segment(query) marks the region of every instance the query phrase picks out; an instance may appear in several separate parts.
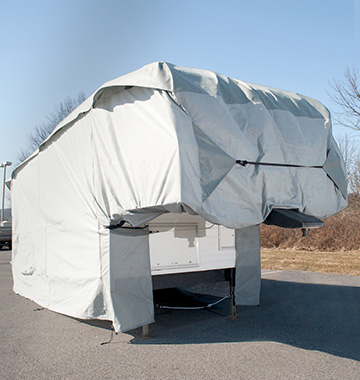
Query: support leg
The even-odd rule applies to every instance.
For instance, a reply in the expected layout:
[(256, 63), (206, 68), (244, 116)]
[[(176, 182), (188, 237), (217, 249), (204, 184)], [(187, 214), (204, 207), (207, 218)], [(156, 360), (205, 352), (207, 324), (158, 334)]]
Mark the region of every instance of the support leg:
[(142, 333), (141, 338), (145, 339), (150, 338), (149, 325), (150, 324), (145, 324), (147, 325), (143, 325), (142, 328)]
[(233, 320), (237, 320), (236, 310), (235, 295), (235, 268), (232, 268), (230, 271), (229, 286), (230, 284), (230, 319)]

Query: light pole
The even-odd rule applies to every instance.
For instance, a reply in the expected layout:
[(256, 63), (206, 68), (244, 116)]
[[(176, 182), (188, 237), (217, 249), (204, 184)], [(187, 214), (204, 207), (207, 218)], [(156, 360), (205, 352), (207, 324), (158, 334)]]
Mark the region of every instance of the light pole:
[(0, 163), (0, 167), (3, 167), (4, 169), (3, 189), (2, 202), (1, 214), (0, 221), (0, 225), (1, 227), (3, 223), (4, 211), (5, 193), (5, 189), (6, 173), (6, 167), (12, 165), (12, 163), (8, 161), (4, 161), (6, 162)]

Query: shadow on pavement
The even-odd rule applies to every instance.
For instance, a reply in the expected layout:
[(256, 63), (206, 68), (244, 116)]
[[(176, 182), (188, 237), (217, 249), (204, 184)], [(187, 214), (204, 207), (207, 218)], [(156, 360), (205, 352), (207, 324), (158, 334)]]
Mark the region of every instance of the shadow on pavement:
[[(270, 341), (282, 343), (309, 350), (316, 350), (342, 357), (356, 360), (360, 360), (360, 287), (309, 284), (269, 280), (262, 279), (261, 302), (260, 307), (251, 307), (237, 306), (238, 321), (231, 321), (228, 317), (229, 313), (229, 299), (209, 309), (197, 310), (186, 310), (156, 309), (156, 323), (150, 326), (151, 339), (141, 339), (141, 328), (128, 332), (134, 336), (133, 344), (149, 345), (170, 344), (195, 344), (231, 342)], [(219, 299), (211, 296), (189, 293), (175, 288), (164, 291), (154, 293), (155, 302), (162, 305), (191, 306), (207, 305)]]
[[(315, 350), (345, 358), (360, 360), (360, 286), (342, 286), (262, 279), (260, 307), (237, 307), (238, 320), (232, 322), (228, 317), (230, 312), (228, 299), (209, 309), (188, 310), (156, 309), (155, 314), (156, 323), (150, 326), (151, 339), (141, 339), (141, 328), (127, 332), (133, 337), (132, 343), (138, 345), (176, 345), (249, 342), (264, 341), (276, 342), (308, 350)], [(173, 306), (200, 306), (215, 302), (221, 298), (208, 295), (191, 293), (176, 288), (154, 292), (155, 304)], [(2, 272), (4, 302), (10, 302), (10, 297), (15, 297), (10, 286), (11, 277), (9, 262), (10, 258), (9, 251), (3, 251), (4, 256), (1, 262)], [(36, 304), (31, 304), (24, 307), (25, 299), (21, 298), (16, 302), (11, 298), (12, 305), (11, 309), (23, 317), (28, 309), (37, 311)], [(75, 319), (81, 323), (112, 331), (112, 324), (108, 321)], [(49, 323), (48, 318), (58, 320), (55, 313), (45, 313), (43, 319), (38, 316), (32, 319), (28, 328), (40, 329), (37, 323)], [(214, 293), (215, 285), (210, 285), (203, 288), (213, 294), (224, 296), (228, 294), (228, 287), (220, 288)]]

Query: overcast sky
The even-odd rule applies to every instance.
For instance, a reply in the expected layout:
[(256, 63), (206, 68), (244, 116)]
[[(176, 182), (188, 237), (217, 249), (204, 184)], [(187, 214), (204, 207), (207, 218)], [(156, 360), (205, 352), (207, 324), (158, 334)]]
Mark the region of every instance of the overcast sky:
[[(68, 96), (75, 97), (82, 91), (89, 95), (105, 82), (125, 74), (153, 61), (165, 61), (184, 66), (214, 70), (224, 75), (250, 82), (297, 92), (320, 100), (332, 111), (336, 110), (328, 95), (330, 90), (329, 81), (341, 78), (346, 67), (360, 67), (360, 0), (236, 0), (232, 1), (192, 0), (175, 1), (169, 0), (55, 0), (38, 1), (18, 0), (8, 1), (0, 0), (0, 71), (1, 81), (0, 104), (0, 162), (7, 160), (16, 163), (19, 151), (27, 145), (28, 136), (35, 126), (45, 121), (48, 114), (53, 111), (56, 105)], [(334, 127), (335, 136), (343, 133), (338, 127)], [(351, 137), (360, 140), (358, 136)]]

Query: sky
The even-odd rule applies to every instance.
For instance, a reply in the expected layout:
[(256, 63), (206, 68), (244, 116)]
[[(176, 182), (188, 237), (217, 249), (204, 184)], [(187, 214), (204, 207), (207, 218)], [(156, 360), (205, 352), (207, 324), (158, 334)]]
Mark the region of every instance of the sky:
[[(211, 70), (236, 79), (300, 93), (317, 99), (333, 112), (339, 111), (331, 101), (330, 81), (341, 79), (346, 67), (360, 68), (360, 0), (224, 0), (220, 1), (206, 0), (101, 0), (31, 0), (0, 1), (0, 162), (10, 161), (14, 164), (8, 169), (9, 176), (17, 163), (20, 150), (27, 147), (29, 135), (36, 126), (46, 121), (46, 117), (67, 97), (76, 97), (82, 91), (88, 96), (104, 83), (155, 61), (166, 61), (177, 65)], [(340, 137), (347, 133), (335, 124), (334, 135)], [(352, 134), (350, 138), (360, 142), (360, 136)]]

